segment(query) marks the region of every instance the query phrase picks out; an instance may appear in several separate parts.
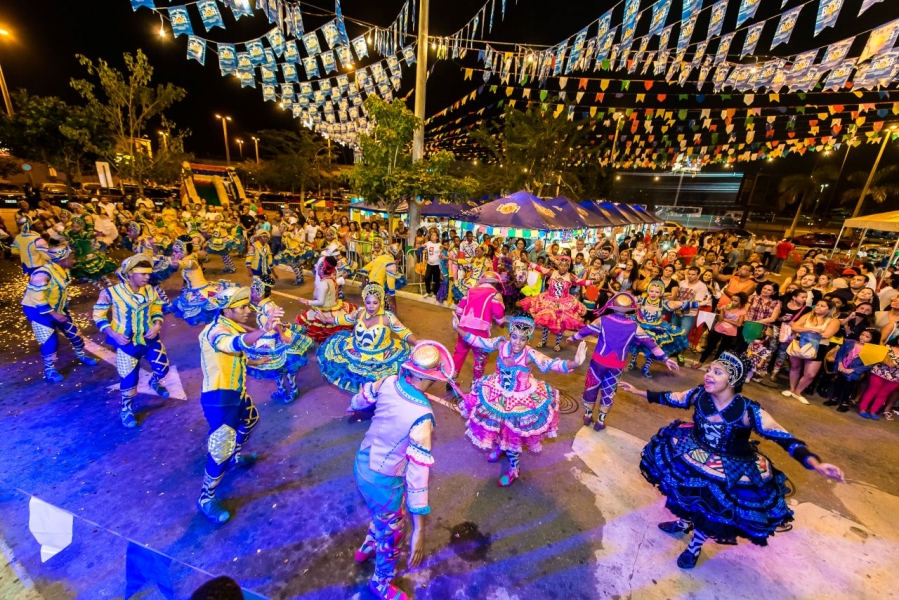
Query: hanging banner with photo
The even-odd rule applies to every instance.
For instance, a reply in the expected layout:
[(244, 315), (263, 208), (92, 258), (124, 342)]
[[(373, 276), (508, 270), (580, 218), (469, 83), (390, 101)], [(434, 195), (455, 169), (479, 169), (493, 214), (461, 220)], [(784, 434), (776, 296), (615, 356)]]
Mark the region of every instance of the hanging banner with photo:
[(274, 28), (266, 34), (270, 46), (276, 56), (281, 57), (284, 53), (285, 40), (283, 34), (280, 29)]
[(688, 46), (697, 21), (697, 15), (694, 14), (681, 24), (681, 28), (680, 35), (677, 46), (677, 54), (680, 55), (684, 52)]
[[(335, 0), (335, 5), (336, 23), (339, 35), (339, 45), (349, 46), (350, 42), (347, 33), (340, 3), (340, 0)], [(406, 7), (403, 8), (408, 16), (408, 11)]]
[(333, 52), (329, 50), (330, 51), (323, 52), (320, 56), (325, 74), (328, 74), (337, 70), (335, 58)]
[(861, 55), (858, 60), (862, 62), (886, 49), (891, 49), (895, 44), (899, 30), (899, 20), (895, 20), (880, 27), (871, 32), (865, 47)]
[(302, 36), (303, 43), (309, 57), (313, 57), (321, 52), (320, 44), (315, 31), (312, 31)]
[(266, 65), (259, 66), (263, 82), (269, 84), (277, 84), (277, 78), (276, 71), (270, 67)]
[(265, 102), (272, 101), (277, 101), (276, 90), (276, 86), (272, 84), (267, 83), (263, 83), (261, 87), (262, 87), (263, 98)]
[(281, 83), (281, 92), (282, 98), (287, 99), (293, 101), (295, 96), (295, 89), (293, 83)]
[(765, 24), (765, 20), (749, 27), (740, 56), (741, 60), (745, 56), (753, 53), (754, 52)]
[(760, 0), (742, 0), (737, 19), (737, 27), (739, 28), (745, 21), (754, 17), (760, 3)]
[(566, 54), (568, 42), (566, 41), (556, 47), (555, 60), (553, 68), (553, 76), (557, 76), (561, 74), (565, 55)]
[(838, 18), (844, 0), (820, 0), (819, 10), (817, 15), (814, 33), (815, 37), (825, 28), (834, 26)]
[(187, 51), (187, 56), (188, 60), (195, 60), (205, 67), (206, 44), (206, 40), (196, 36), (188, 36)]
[(569, 56), (565, 71), (566, 74), (570, 73), (575, 64), (577, 64), (580, 59), (583, 48), (586, 40), (588, 29), (585, 28), (577, 34), (574, 41), (571, 52)]
[(257, 39), (245, 43), (245, 47), (249, 55), (250, 60), (253, 66), (260, 66), (266, 62), (265, 50), (261, 40)]
[(729, 33), (719, 38), (719, 43), (715, 57), (714, 62), (716, 64), (726, 61), (728, 52), (729, 52), (732, 41), (736, 33)]
[(234, 44), (222, 43), (217, 43), (217, 51), (219, 59), (219, 65), (223, 75), (225, 74), (229, 74), (235, 71), (237, 67), (237, 54)]
[(300, 56), (297, 45), (295, 40), (290, 40), (285, 43), (284, 58), (285, 61), (295, 64), (299, 64), (300, 60)]
[(368, 56), (367, 43), (364, 35), (356, 38), (352, 41), (352, 46), (355, 53), (358, 59), (362, 59)]
[(197, 7), (204, 26), (207, 32), (216, 27), (225, 28), (219, 9), (215, 0), (198, 0)]
[(671, 0), (660, 0), (653, 5), (652, 13), (652, 17), (649, 29), (648, 36), (650, 37), (660, 32), (664, 26), (670, 10)]
[(324, 24), (321, 28), (322, 33), (329, 48), (334, 48), (340, 44), (340, 34), (335, 19)]
[(728, 0), (721, 0), (712, 6), (708, 31), (706, 39), (709, 39), (720, 34), (726, 13)]
[(412, 66), (416, 61), (415, 51), (413, 46), (409, 45), (402, 49), (403, 56), (407, 65), (408, 66)]
[(289, 63), (281, 63), (281, 68), (283, 77), (285, 82), (298, 83), (298, 74), (296, 65)]
[(314, 56), (306, 57), (302, 59), (305, 72), (306, 72), (307, 79), (313, 79), (319, 77), (319, 72), (317, 62)]
[(337, 46), (334, 51), (343, 69), (352, 69), (353, 63), (352, 52), (348, 46)]
[(856, 64), (856, 59), (845, 60), (833, 69), (823, 84), (823, 89), (830, 91), (836, 91), (844, 87), (848, 80)]
[(701, 7), (702, 0), (683, 0), (682, 11), (682, 17), (681, 21), (685, 21), (692, 16), (696, 15)]
[(782, 43), (788, 43), (792, 33), (796, 26), (799, 14), (803, 7), (802, 5), (782, 14), (777, 28), (774, 35), (770, 48), (772, 49)]
[(175, 37), (182, 35), (193, 35), (193, 32), (188, 11), (185, 6), (177, 6), (168, 8), (168, 13), (172, 28), (173, 33)]
[(248, 0), (238, 0), (231, 2), (225, 2), (226, 6), (230, 7), (235, 20), (239, 20), (242, 16), (253, 16), (253, 11)]

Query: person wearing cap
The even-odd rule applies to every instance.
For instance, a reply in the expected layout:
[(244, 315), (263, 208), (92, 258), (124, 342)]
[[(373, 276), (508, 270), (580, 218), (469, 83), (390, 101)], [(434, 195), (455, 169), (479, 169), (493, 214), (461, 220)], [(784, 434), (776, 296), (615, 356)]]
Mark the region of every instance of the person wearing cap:
[(777, 444), (807, 469), (840, 482), (844, 481), (842, 470), (834, 465), (821, 462), (805, 443), (781, 427), (758, 403), (743, 396), (741, 390), (750, 367), (742, 358), (725, 351), (710, 366), (700, 386), (680, 392), (641, 390), (626, 382), (619, 384), (622, 389), (660, 405), (692, 411), (692, 418), (684, 421), (677, 420), (659, 430), (642, 450), (640, 468), (644, 477), (666, 497), (666, 508), (679, 519), (657, 524), (663, 532), (678, 536), (693, 532), (692, 539), (676, 561), (679, 568), (688, 569), (695, 567), (704, 541), (710, 537), (719, 543), (736, 544), (736, 537), (742, 537), (757, 545), (766, 546), (768, 537), (793, 520), (793, 513), (784, 498), (790, 492), (785, 475), (773, 465), (750, 438), (753, 432)]
[(270, 237), (270, 233), (264, 229), (258, 229), (252, 239), (252, 243), (248, 247), (246, 258), (246, 267), (251, 278), (254, 276), (262, 277), (267, 275), (271, 275), (277, 278), (272, 269), (273, 263), (273, 257), (268, 242)]
[(473, 381), (480, 379), (483, 375), (488, 354), (466, 342), (464, 338), (466, 334), (483, 339), (489, 338), (493, 322), (500, 326), (504, 323), (505, 309), (502, 297), (497, 291), (497, 287), (500, 283), (499, 275), (492, 271), (487, 271), (478, 279), (478, 285), (469, 288), (464, 297), (460, 299), (455, 311), (455, 316), (460, 322), (460, 330), (454, 350), (453, 361), (457, 369), (453, 376), (457, 378), (470, 350), (474, 356)]
[(30, 276), (36, 269), (50, 262), (47, 253), (48, 245), (45, 239), (40, 235), (31, 231), (32, 219), (24, 215), (18, 217), (16, 221), (20, 231), (15, 237), (10, 247), (13, 253), (18, 253), (20, 258), (23, 273)]
[(31, 324), (35, 338), (39, 343), (44, 366), (44, 377), (48, 382), (57, 383), (63, 380), (63, 376), (56, 370), (55, 365), (57, 359), (58, 333), (61, 332), (70, 342), (80, 363), (90, 366), (96, 365), (98, 361), (84, 352), (84, 341), (72, 319), (68, 307), (68, 286), (70, 281), (69, 270), (74, 265), (74, 258), (68, 246), (58, 246), (44, 251), (50, 261), (34, 269), (30, 275), (25, 294), (21, 302), (24, 314)]
[(537, 326), (542, 327), (543, 331), (540, 347), (546, 347), (549, 333), (556, 333), (556, 342), (553, 351), (560, 352), (563, 335), (566, 330), (577, 330), (581, 328), (587, 308), (569, 292), (573, 286), (585, 287), (591, 285), (591, 281), (577, 278), (569, 272), (572, 259), (568, 256), (563, 254), (556, 257), (558, 268), (554, 269), (532, 264), (528, 268), (548, 277), (545, 291), (537, 295), (524, 298), (520, 303), (521, 308), (532, 315)]
[[(628, 314), (637, 310), (638, 300), (628, 292), (620, 292), (613, 295), (599, 312), (596, 320), (581, 329), (569, 339), (576, 342), (590, 336), (596, 336), (598, 340), (589, 366), (582, 398), (584, 410), (584, 426), (593, 426), (595, 431), (602, 431), (606, 427), (605, 420), (612, 407), (617, 386), (629, 352), (632, 345), (638, 345), (648, 349), (657, 358), (664, 361), (669, 370), (677, 371), (679, 367), (676, 361), (670, 359), (649, 335)], [(599, 397), (600, 403), (599, 411), (595, 411), (596, 402)], [(594, 413), (596, 413), (596, 421), (594, 425)]]
[[(258, 421), (258, 412), (246, 388), (248, 354), (262, 337), (277, 330), (284, 310), (276, 307), (269, 311), (263, 327), (248, 332), (243, 325), (254, 310), (251, 304), (251, 289), (247, 287), (230, 287), (220, 291), (212, 300), (219, 312), (215, 320), (204, 328), (199, 337), (203, 381), (200, 402), (209, 427), (207, 446), (207, 460), (202, 488), (197, 503), (200, 512), (215, 524), (226, 523), (231, 515), (216, 498), (216, 490), (229, 466), (248, 467), (259, 458), (256, 454), (242, 455), (241, 451)], [(252, 362), (258, 366), (270, 358), (261, 358)]]
[(101, 291), (93, 310), (93, 320), (100, 331), (106, 334), (108, 343), (116, 349), (116, 364), (119, 375), (122, 404), (120, 417), (124, 427), (131, 428), (138, 426), (131, 406), (137, 392), (140, 359), (148, 360), (153, 372), (148, 385), (161, 397), (167, 400), (169, 393), (160, 381), (169, 373), (169, 361), (160, 334), (163, 321), (163, 302), (149, 282), (153, 270), (152, 265), (153, 257), (145, 254), (137, 254), (123, 261), (120, 271), (122, 282)]
[[(311, 307), (297, 316), (296, 323), (304, 327), (307, 334), (316, 342), (321, 343), (330, 336), (339, 331), (353, 329), (352, 325), (342, 325), (337, 323), (337, 318), (355, 312), (358, 307), (337, 297), (337, 282), (336, 275), (338, 261), (333, 257), (324, 257), (318, 264), (314, 288), (314, 295), (312, 300), (301, 298), (296, 299), (301, 304)], [(328, 322), (322, 321), (322, 316), (328, 317)]]
[(431, 511), (428, 492), (429, 472), (435, 461), (431, 453), (434, 413), (427, 392), (435, 382), (452, 383), (453, 361), (447, 349), (437, 342), (421, 340), (413, 349), (408, 359), (401, 365), (399, 374), (364, 384), (359, 392), (353, 396), (347, 413), (373, 412), (370, 426), (355, 457), (354, 471), (357, 487), (372, 515), (372, 520), (363, 544), (355, 554), (355, 561), (361, 563), (375, 557), (375, 570), (368, 586), (380, 599), (407, 600), (407, 595), (390, 582), (396, 576), (407, 513), (411, 514), (412, 528), (409, 567), (416, 567), (424, 555), (424, 519)]
[(507, 320), (509, 337), (482, 338), (461, 331), (458, 319), (454, 319), (453, 326), (467, 344), (486, 353), (497, 353), (496, 372), (472, 382), (471, 392), (463, 397), (463, 416), (467, 418), (467, 436), (475, 446), (490, 451), (487, 462), (497, 463), (504, 452), (509, 462), (509, 470), (497, 480), (500, 487), (508, 487), (520, 476), (520, 455), (525, 449), (539, 454), (544, 439), (556, 437), (560, 416), (558, 391), (544, 382), (534, 378), (531, 373), (532, 366), (544, 373), (551, 371), (568, 374), (585, 361), (586, 353), (586, 342), (579, 344), (574, 360), (551, 359), (527, 345), (535, 330), (535, 322), (530, 317), (513, 317)]

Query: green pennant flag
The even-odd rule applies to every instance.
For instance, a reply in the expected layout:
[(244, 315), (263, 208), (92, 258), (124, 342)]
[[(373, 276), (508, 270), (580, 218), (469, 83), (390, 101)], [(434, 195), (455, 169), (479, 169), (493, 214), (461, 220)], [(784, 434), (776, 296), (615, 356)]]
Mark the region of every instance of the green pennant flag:
[(678, 114), (679, 120), (684, 120), (686, 119), (688, 114), (688, 110), (686, 109), (680, 109)]
[(798, 96), (800, 100), (805, 100), (806, 96), (806, 94), (801, 92), (796, 95)]
[(747, 116), (746, 120), (745, 118), (745, 123), (746, 125), (750, 125), (754, 123), (754, 118), (751, 116)]
[(606, 59), (602, 61), (602, 67), (601, 65), (602, 70), (609, 70), (611, 65), (611, 64), (610, 60)]
[(796, 107), (797, 114), (806, 114), (806, 107), (802, 106)]
[(623, 80), (621, 83), (621, 90), (626, 92), (629, 88), (630, 82), (629, 80)]
[(718, 137), (718, 133), (716, 132), (711, 134), (710, 139), (710, 145), (717, 145)]
[(499, 100), (497, 103), (497, 108), (501, 108), (503, 106), (504, 102), (504, 100)]
[(687, 94), (679, 94), (678, 97), (679, 100), (684, 101), (682, 100), (687, 100), (689, 99), (689, 95)]
[(628, 118), (629, 117), (633, 114), (634, 111), (635, 110), (630, 108), (625, 110), (625, 114)]
[(540, 95), (540, 99), (541, 101), (545, 101), (548, 96), (548, 90), (541, 90)]
[(495, 93), (497, 91), (498, 87), (497, 85), (494, 85), (490, 86), (489, 90), (491, 93)]
[(721, 96), (720, 96), (722, 100), (727, 100), (731, 99), (731, 95), (729, 94), (721, 94)]

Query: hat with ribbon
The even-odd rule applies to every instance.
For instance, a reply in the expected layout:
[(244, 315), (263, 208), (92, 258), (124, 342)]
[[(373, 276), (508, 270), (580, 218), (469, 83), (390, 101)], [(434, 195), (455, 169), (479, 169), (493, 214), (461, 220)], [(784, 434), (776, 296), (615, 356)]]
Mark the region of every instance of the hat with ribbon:
[[(151, 254), (140, 253), (127, 258), (123, 261), (120, 269), (120, 273), (125, 276), (135, 273), (144, 274), (152, 274), (153, 270), (152, 266), (154, 262), (154, 258)], [(143, 262), (149, 263), (150, 267), (145, 267), (137, 266)]]

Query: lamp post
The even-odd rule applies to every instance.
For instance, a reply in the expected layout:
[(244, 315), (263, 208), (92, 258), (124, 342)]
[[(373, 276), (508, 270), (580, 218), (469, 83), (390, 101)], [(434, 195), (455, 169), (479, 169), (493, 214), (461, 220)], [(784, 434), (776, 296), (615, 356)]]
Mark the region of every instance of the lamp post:
[(253, 136), (251, 139), (254, 141), (256, 157), (256, 161), (257, 165), (258, 165), (260, 161), (259, 156), (259, 143), (258, 145), (259, 140), (257, 137)]
[(243, 160), (243, 154), (242, 150), (243, 144), (244, 143), (242, 139), (239, 138), (235, 140), (238, 145), (239, 145), (239, 149), (241, 160)]
[[(7, 114), (10, 118), (14, 115), (14, 111), (4, 75), (1, 66), (0, 69), (0, 91), (2, 94)], [(7, 30), (0, 27), (0, 37), (9, 37), (11, 33)]]
[(223, 134), (226, 153), (226, 164), (230, 167), (230, 150), (228, 142), (227, 126), (227, 122), (231, 121), (231, 117), (222, 115), (216, 114), (217, 119), (221, 120), (223, 128)]
[(615, 120), (615, 127), (616, 127), (614, 136), (613, 145), (610, 161), (612, 167), (614, 168), (615, 164), (615, 160), (617, 155), (617, 141), (619, 133), (621, 120), (623, 119), (623, 115), (617, 111), (612, 115)]
[(168, 133), (164, 131), (161, 130), (157, 132), (161, 136), (163, 149), (167, 152), (168, 150), (168, 145), (167, 141)]
[(883, 144), (882, 144), (876, 159), (861, 193), (857, 204), (851, 218), (856, 218), (859, 214), (866, 196), (873, 181), (878, 166), (886, 147), (892, 136), (894, 131), (897, 129), (897, 125), (894, 124), (889, 126), (888, 130), (885, 134)]

